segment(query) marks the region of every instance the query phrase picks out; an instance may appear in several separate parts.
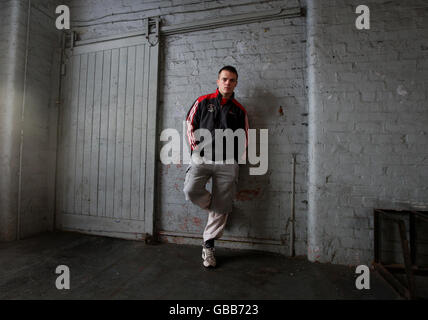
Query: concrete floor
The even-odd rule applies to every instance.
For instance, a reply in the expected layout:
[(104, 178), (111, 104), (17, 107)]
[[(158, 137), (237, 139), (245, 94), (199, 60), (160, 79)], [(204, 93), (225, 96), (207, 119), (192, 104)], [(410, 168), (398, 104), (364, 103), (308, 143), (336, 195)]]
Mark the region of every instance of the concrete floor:
[[(370, 290), (356, 290), (355, 285), (355, 268), (328, 264), (310, 263), (304, 258), (288, 258), (280, 255), (243, 250), (217, 248), (218, 269), (205, 269), (202, 265), (200, 246), (168, 244), (148, 245), (142, 242), (124, 240), (64, 232), (40, 234), (35, 237), (14, 242), (0, 243), (0, 299), (171, 299), (175, 300), (190, 299), (259, 299), (263, 300), (302, 299), (399, 299), (399, 297), (383, 279), (375, 272), (371, 272)], [(54, 272), (58, 265), (67, 265), (70, 269), (70, 290), (57, 290), (54, 282), (59, 275)]]

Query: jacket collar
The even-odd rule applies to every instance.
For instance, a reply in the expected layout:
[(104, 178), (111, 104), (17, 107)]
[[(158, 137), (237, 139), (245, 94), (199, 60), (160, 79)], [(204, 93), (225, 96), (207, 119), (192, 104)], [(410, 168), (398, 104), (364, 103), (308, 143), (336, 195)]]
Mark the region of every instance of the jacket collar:
[[(218, 88), (216, 90), (216, 96), (219, 100), (220, 101), (221, 101), (223, 97)], [(235, 96), (234, 91), (229, 99), (234, 99), (234, 94)]]

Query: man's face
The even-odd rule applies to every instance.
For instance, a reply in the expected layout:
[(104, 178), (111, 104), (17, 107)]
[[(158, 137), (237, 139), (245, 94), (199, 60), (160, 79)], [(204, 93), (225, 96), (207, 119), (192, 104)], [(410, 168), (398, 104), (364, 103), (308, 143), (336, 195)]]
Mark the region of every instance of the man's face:
[(218, 87), (220, 92), (224, 95), (225, 94), (232, 94), (237, 84), (237, 76), (236, 74), (226, 70), (223, 70), (219, 75), (217, 82)]

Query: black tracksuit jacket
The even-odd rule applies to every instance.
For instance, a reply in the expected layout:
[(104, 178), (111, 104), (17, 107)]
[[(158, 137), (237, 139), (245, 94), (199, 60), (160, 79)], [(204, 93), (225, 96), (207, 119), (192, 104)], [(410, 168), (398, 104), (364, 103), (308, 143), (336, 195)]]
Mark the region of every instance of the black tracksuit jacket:
[[(223, 98), (218, 88), (215, 93), (210, 94), (199, 97), (194, 103), (188, 112), (186, 117), (187, 133), (188, 140), (192, 153), (196, 149), (198, 144), (203, 141), (196, 141), (194, 133), (197, 129), (205, 128), (211, 132), (212, 140), (212, 160), (215, 161), (215, 129), (231, 129), (234, 131), (238, 129), (244, 129), (246, 135), (245, 148), (248, 144), (248, 117), (245, 108), (234, 98), (234, 94), (228, 99)], [(238, 154), (238, 146), (237, 139), (234, 139), (234, 158), (237, 162), (240, 158), (245, 160), (245, 154)], [(226, 160), (226, 139), (223, 138), (223, 160)], [(203, 149), (200, 154), (204, 156)]]

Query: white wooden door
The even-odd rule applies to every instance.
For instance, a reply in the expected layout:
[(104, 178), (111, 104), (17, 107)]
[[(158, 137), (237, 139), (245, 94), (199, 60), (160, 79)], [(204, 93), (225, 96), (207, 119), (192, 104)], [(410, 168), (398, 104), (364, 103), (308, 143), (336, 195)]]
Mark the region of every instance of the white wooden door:
[(60, 113), (59, 162), (57, 196), (56, 225), (58, 229), (131, 239), (142, 239), (153, 233), (155, 170), (155, 149), (159, 44), (150, 45), (143, 35), (80, 45), (66, 50), (65, 69), (62, 88), (62, 103)]

